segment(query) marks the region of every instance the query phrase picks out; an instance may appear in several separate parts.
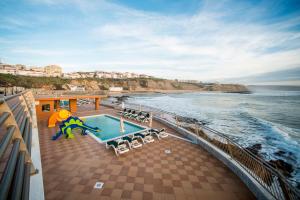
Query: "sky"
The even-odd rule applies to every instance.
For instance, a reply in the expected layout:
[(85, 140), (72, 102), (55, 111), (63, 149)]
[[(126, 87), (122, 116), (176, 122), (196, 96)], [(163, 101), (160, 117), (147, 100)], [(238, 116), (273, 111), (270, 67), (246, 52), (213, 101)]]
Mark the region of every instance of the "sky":
[(255, 0), (251, 1), (213, 0), (146, 0), (142, 1), (126, 0), (0, 0), (0, 59), (5, 63), (15, 64), (19, 63), (31, 66), (44, 66), (50, 64), (57, 64), (63, 67), (64, 72), (81, 71), (93, 71), (97, 70), (141, 73), (163, 78), (208, 81), (219, 81), (259, 74), (273, 74), (269, 72), (289, 70), (300, 67), (300, 0)]
[(258, 74), (247, 76), (238, 77), (225, 79), (222, 80), (222, 83), (237, 83), (249, 85), (253, 84), (258, 85), (287, 85), (300, 86), (300, 67), (296, 68), (286, 69), (275, 71)]

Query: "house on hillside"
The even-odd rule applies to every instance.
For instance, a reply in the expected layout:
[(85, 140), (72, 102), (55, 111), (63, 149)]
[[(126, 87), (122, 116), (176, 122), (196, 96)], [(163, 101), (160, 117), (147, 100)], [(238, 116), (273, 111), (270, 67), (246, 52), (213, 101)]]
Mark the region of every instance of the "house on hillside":
[(77, 86), (75, 85), (67, 84), (68, 89), (72, 91), (85, 91), (85, 86), (83, 85)]

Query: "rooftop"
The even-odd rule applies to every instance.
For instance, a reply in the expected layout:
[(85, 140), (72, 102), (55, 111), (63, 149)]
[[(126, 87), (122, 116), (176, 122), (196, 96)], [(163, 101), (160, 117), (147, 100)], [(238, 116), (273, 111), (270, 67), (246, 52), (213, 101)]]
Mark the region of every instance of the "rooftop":
[(37, 97), (34, 99), (39, 100), (61, 100), (78, 99), (92, 99), (106, 97), (105, 95), (65, 95), (59, 96), (45, 95), (41, 95)]
[[(127, 153), (117, 157), (111, 149), (106, 149), (104, 144), (100, 144), (90, 136), (82, 136), (76, 135), (74, 139), (68, 140), (62, 138), (56, 141), (51, 141), (51, 136), (56, 133), (57, 128), (48, 128), (46, 120), (39, 120), (38, 123), (45, 194), (45, 199), (100, 199), (143, 199), (254, 199), (255, 198), (242, 181), (221, 162), (199, 146), (171, 136), (161, 140), (156, 139), (154, 143), (146, 144), (140, 149), (131, 150)], [(99, 110), (94, 110), (94, 105), (83, 105), (77, 108), (77, 112), (74, 116), (84, 116), (98, 114), (107, 114), (116, 115), (116, 111), (107, 107), (102, 106)], [(167, 132), (175, 135), (180, 136), (176, 131), (166, 127), (154, 120), (153, 127), (158, 128), (163, 127), (167, 128)], [(104, 182), (103, 189), (94, 189), (95, 182)], [(164, 150), (171, 150), (171, 154), (166, 154)]]

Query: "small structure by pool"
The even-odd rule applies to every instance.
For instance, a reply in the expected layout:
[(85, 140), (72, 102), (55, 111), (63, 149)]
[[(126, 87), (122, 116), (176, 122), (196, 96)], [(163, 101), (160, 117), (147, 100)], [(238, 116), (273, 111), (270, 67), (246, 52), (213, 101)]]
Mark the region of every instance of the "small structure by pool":
[(99, 110), (100, 106), (100, 99), (105, 96), (95, 95), (67, 95), (69, 96), (49, 97), (44, 97), (46, 96), (41, 97), (37, 97), (35, 101), (36, 109), (36, 111), (38, 118), (43, 119), (47, 119), (55, 112), (60, 109), (61, 102), (69, 102), (67, 103), (68, 107), (67, 110), (68, 110), (72, 113), (77, 112), (77, 101), (80, 99), (94, 99), (95, 101), (95, 110)]

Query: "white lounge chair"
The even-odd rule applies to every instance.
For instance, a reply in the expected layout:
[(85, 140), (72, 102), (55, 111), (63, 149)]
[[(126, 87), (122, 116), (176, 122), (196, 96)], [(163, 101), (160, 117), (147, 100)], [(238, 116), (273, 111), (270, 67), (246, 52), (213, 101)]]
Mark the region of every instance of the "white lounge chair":
[(160, 139), (168, 137), (168, 133), (166, 133), (164, 128), (163, 128), (159, 130), (157, 129), (149, 129), (148, 132), (153, 135), (153, 134), (159, 139)]
[(150, 116), (150, 114), (148, 113), (143, 113), (137, 117), (137, 120), (144, 123), (149, 122)]
[(125, 107), (124, 109), (119, 111), (118, 114), (123, 115), (127, 110)]
[(106, 143), (106, 148), (109, 149), (107, 148), (112, 147), (114, 150), (116, 155), (119, 156), (121, 154), (123, 154), (129, 151), (129, 148), (128, 150), (126, 143), (125, 145), (125, 141), (110, 141)]
[(134, 148), (138, 148), (142, 147), (142, 145), (138, 140), (138, 138), (134, 136), (130, 137), (131, 136), (126, 136), (121, 139), (128, 141), (129, 146), (132, 150), (132, 148), (136, 149)]
[(123, 113), (124, 118), (125, 117), (129, 117), (132, 113), (134, 110), (127, 110), (127, 111)]
[(133, 136), (138, 137), (143, 141), (144, 144), (154, 142), (154, 138), (152, 137), (150, 133), (146, 132), (140, 132), (142, 133), (137, 133)]

